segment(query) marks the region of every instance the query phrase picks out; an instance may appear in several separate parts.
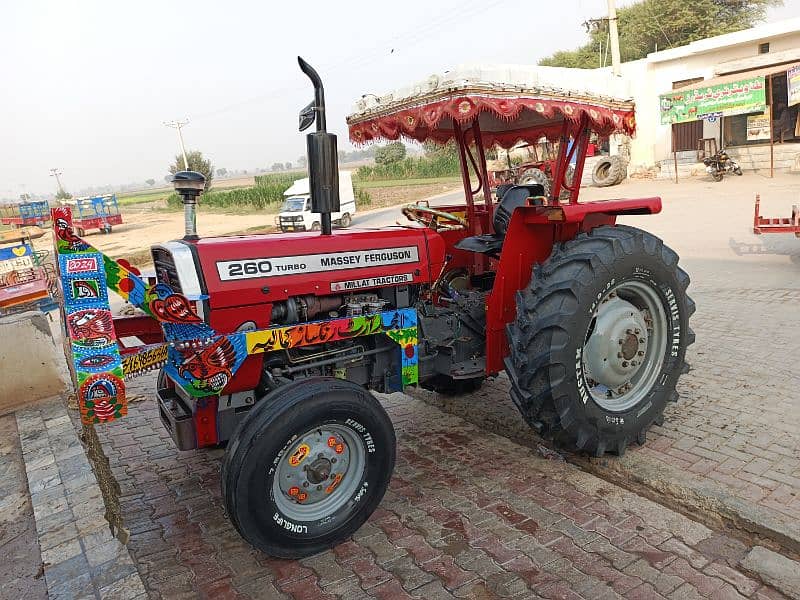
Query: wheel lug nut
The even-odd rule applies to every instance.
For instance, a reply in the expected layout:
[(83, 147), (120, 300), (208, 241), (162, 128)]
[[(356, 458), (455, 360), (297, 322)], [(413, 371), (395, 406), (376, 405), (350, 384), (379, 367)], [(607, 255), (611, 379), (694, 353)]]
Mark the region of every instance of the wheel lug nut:
[(337, 461), (338, 460), (334, 457), (332, 458), (331, 459), (331, 463), (336, 463)]
[(620, 339), (618, 341), (619, 345), (622, 345), (624, 342), (624, 340)]
[(310, 485), (309, 484), (308, 482), (305, 482), (301, 485), (304, 485), (302, 486), (306, 488)]
[(627, 361), (623, 361), (622, 364), (623, 367), (628, 367), (628, 363)]
[(640, 350), (637, 354), (640, 356), (644, 356), (645, 352)]
[(631, 361), (630, 365), (632, 366), (636, 366), (638, 363), (635, 361)]
[(643, 338), (639, 338), (639, 342), (643, 344), (645, 343), (645, 339)]
[(317, 488), (318, 491), (321, 491), (322, 490), (322, 486), (320, 485), (318, 485)]
[(627, 329), (626, 332), (629, 336), (630, 335), (634, 332), (630, 329)]
[(634, 330), (635, 335), (639, 335), (640, 333), (640, 329), (637, 328), (635, 329)]

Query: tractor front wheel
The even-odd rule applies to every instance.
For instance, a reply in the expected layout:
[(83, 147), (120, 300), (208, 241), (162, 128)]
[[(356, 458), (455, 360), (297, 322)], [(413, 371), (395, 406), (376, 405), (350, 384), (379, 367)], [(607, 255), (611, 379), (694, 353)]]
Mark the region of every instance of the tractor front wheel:
[(507, 329), (510, 351), (505, 365), (512, 384), (512, 398), (527, 421), (539, 432), (562, 446), (602, 456), (607, 450), (621, 455), (631, 441), (644, 442), (646, 431), (655, 422), (661, 424), (666, 403), (677, 400), (676, 384), (680, 374), (686, 372), (685, 353), (695, 336), (687, 324), (695, 305), (686, 293), (689, 277), (678, 265), (678, 256), (658, 238), (642, 230), (625, 226), (602, 226), (556, 247), (547, 262), (535, 267), (530, 285), (517, 295), (517, 318)]
[(295, 380), (270, 392), (256, 404), (230, 440), (222, 467), (222, 488), (226, 509), (236, 529), (252, 545), (273, 557), (298, 558), (318, 553), (343, 541), (357, 530), (377, 507), (389, 483), (395, 462), (395, 434), (389, 417), (374, 396), (362, 387), (347, 381), (324, 377)]

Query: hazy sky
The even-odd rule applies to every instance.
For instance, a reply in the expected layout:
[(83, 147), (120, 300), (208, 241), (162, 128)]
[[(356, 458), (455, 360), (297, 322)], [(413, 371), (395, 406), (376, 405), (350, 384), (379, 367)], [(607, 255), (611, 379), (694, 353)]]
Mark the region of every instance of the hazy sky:
[[(4, 87), (0, 99), (0, 197), (16, 197), (24, 190), (41, 194), (56, 189), (48, 169), (60, 167), (68, 191), (92, 185), (121, 184), (153, 178), (161, 182), (178, 147), (175, 132), (161, 122), (189, 116), (191, 123), (184, 129), (187, 148), (203, 150), (217, 167), (247, 170), (295, 159), (304, 152), (304, 136), (297, 132), (297, 111), (312, 99), (311, 87), (296, 65), (298, 53), (315, 66), (324, 79), (329, 110), (328, 128), (340, 135), (340, 147), (349, 148), (344, 118), (357, 98), (368, 92), (381, 93), (462, 63), (481, 62), (532, 63), (555, 50), (571, 48), (585, 42), (584, 19), (604, 14), (604, 0), (404, 0), (391, 2), (344, 0), (333, 2), (206, 1), (0, 0), (0, 74)], [(784, 7), (770, 11), (770, 20), (800, 16), (800, 0), (786, 0)]]

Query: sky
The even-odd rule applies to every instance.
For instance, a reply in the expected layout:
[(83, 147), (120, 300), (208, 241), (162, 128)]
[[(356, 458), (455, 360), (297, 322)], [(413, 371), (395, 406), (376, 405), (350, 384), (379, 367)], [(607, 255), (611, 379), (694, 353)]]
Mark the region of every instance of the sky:
[[(56, 191), (49, 169), (58, 168), (67, 191), (93, 186), (127, 184), (152, 178), (161, 183), (179, 148), (175, 130), (162, 125), (164, 121), (189, 118), (184, 134), (187, 148), (201, 150), (218, 168), (243, 169), (268, 168), (273, 162), (295, 161), (305, 150), (304, 135), (297, 131), (297, 112), (313, 98), (311, 86), (296, 64), (299, 53), (323, 76), (328, 107), (328, 129), (339, 135), (340, 148), (349, 149), (344, 118), (363, 93), (383, 93), (465, 63), (533, 63), (557, 50), (575, 48), (587, 40), (582, 21), (604, 15), (605, 0), (405, 0), (394, 2), (339, 0), (335, 2), (276, 2), (244, 0), (178, 2), (171, 0), (123, 2), (104, 0), (0, 0), (0, 76), (4, 86), (0, 98), (0, 198), (15, 198), (24, 192), (42, 194)], [(800, 0), (785, 0), (783, 7), (770, 9), (769, 20), (800, 16)]]

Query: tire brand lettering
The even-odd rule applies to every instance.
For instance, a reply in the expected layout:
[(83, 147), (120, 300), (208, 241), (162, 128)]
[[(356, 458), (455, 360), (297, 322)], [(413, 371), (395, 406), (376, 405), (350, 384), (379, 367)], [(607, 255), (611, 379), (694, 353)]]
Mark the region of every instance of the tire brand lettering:
[(374, 441), (371, 435), (363, 425), (356, 421), (352, 419), (348, 418), (344, 424), (351, 427), (361, 434), (366, 446), (368, 453), (374, 453), (376, 449)]
[(668, 302), (668, 307), (672, 323), (672, 339), (670, 351), (670, 357), (677, 357), (679, 353), (680, 349), (681, 326), (680, 315), (677, 300), (674, 293), (671, 288), (667, 287), (664, 292)]
[(352, 419), (348, 418), (344, 424), (351, 427), (360, 433), (366, 432), (366, 428), (358, 422)]
[(579, 394), (584, 404), (587, 404), (589, 397), (585, 382), (584, 375), (582, 369), (582, 348), (576, 348), (576, 374)]
[(284, 518), (277, 512), (273, 514), (273, 519), (278, 526), (284, 528), (284, 529), (293, 533), (306, 534), (308, 533), (308, 529), (306, 525), (302, 525), (294, 523)]
[(605, 418), (607, 423), (610, 424), (617, 425), (619, 426), (624, 425), (625, 421), (624, 417), (618, 416), (614, 416), (606, 415)]
[(615, 279), (612, 279), (598, 292), (595, 299), (592, 303), (589, 309), (589, 314), (593, 314), (595, 311), (597, 306), (604, 297), (615, 283)]
[(368, 487), (368, 482), (365, 481), (362, 486), (358, 493), (354, 496), (353, 501), (355, 503), (359, 502), (367, 491)]

